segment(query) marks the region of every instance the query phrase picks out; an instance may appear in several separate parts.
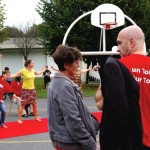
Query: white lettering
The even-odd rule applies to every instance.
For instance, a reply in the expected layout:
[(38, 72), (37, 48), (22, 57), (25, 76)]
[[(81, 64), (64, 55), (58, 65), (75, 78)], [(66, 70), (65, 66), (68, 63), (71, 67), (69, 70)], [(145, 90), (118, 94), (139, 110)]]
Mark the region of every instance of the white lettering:
[(143, 79), (145, 84), (146, 83), (149, 84), (150, 83), (150, 79), (148, 79), (144, 77)]
[(147, 69), (142, 68), (143, 74), (148, 75), (150, 75), (150, 70), (145, 70)]
[(134, 75), (134, 77), (137, 82), (141, 82), (142, 80), (143, 79), (139, 77), (135, 77)]
[(134, 68), (132, 68), (132, 72), (135, 72), (140, 73), (140, 69)]

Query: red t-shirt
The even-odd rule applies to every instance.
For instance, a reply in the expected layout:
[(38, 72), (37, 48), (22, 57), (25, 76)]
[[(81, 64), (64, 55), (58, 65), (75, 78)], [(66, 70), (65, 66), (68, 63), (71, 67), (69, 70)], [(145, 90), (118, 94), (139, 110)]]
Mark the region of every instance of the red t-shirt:
[(0, 100), (3, 100), (3, 94), (6, 92), (10, 93), (13, 92), (13, 91), (8, 82), (4, 80), (2, 80), (2, 76), (0, 76)]
[(140, 105), (142, 118), (143, 134), (143, 144), (149, 147), (150, 147), (150, 57), (138, 54), (132, 54), (132, 55), (121, 58), (120, 61), (121, 62), (127, 67), (135, 78), (138, 83), (139, 83), (140, 87)]
[(15, 80), (13, 80), (10, 85), (13, 90), (14, 94), (17, 94), (15, 95), (20, 97), (21, 95), (22, 84), (24, 83), (20, 82), (22, 81), (18, 82)]

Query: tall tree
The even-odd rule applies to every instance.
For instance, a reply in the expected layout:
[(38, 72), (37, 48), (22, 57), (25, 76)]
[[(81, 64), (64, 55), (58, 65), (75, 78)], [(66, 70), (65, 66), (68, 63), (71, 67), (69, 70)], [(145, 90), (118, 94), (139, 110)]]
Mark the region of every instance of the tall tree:
[(36, 25), (30, 26), (29, 22), (25, 22), (27, 23), (23, 26), (20, 26), (19, 30), (17, 27), (7, 27), (9, 38), (12, 38), (12, 40), (11, 40), (13, 44), (14, 44), (18, 47), (18, 51), (22, 54), (25, 60), (27, 60), (30, 53), (33, 52), (33, 49), (36, 44), (38, 44), (38, 41), (36, 37), (37, 37), (37, 32)]
[(4, 10), (5, 5), (3, 5), (1, 0), (0, 1), (0, 43), (1, 43), (5, 40), (6, 40), (7, 35), (7, 31), (4, 27), (4, 20), (6, 19), (5, 16), (5, 8)]
[(22, 30), (18, 29), (19, 28), (12, 26), (14, 27), (11, 27), (7, 26), (6, 28), (8, 32), (8, 37), (10, 38), (14, 38), (21, 37), (24, 33), (23, 34)]
[[(148, 49), (150, 47), (150, 43), (148, 42), (150, 38), (149, 22), (150, 18), (150, 1), (148, 0), (125, 0), (127, 1), (121, 0), (92, 0), (94, 1), (88, 0), (62, 0), (56, 2), (58, 3), (54, 3), (53, 0), (41, 0), (37, 7), (37, 10), (40, 15), (43, 19), (43, 23), (39, 26), (39, 35), (43, 43), (48, 49), (49, 53), (52, 54), (58, 44), (61, 44), (65, 33), (72, 22), (84, 13), (93, 10), (98, 6), (105, 3), (110, 3), (114, 4), (122, 9), (125, 14), (126, 14), (136, 22), (144, 31), (146, 36), (146, 41)], [(90, 19), (90, 15), (89, 15), (78, 22), (71, 31), (67, 39), (67, 43), (70, 45), (79, 47), (82, 51), (98, 51), (99, 49), (99, 45), (100, 29), (92, 26), (91, 23)], [(116, 38), (118, 32), (122, 27), (108, 31), (107, 32), (107, 50), (111, 50), (112, 46), (115, 44)], [(127, 26), (131, 23), (127, 22), (126, 24)]]

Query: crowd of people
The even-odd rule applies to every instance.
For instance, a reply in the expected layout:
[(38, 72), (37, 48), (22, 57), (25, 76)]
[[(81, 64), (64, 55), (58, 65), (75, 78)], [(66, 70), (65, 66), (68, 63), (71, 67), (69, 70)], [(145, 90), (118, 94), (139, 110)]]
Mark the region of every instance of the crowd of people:
[[(2, 120), (2, 123), (0, 122), (1, 127), (6, 128), (3, 121), (6, 116), (6, 110), (4, 106), (4, 100), (8, 97), (12, 102), (13, 103), (17, 105), (18, 115), (18, 123), (23, 123), (22, 121), (22, 117), (35, 116), (35, 120), (40, 121), (42, 120), (38, 117), (38, 115), (36, 101), (36, 93), (34, 84), (34, 80), (35, 76), (33, 75), (37, 75), (42, 74), (44, 81), (44, 88), (46, 91), (51, 80), (50, 73), (51, 75), (51, 71), (48, 68), (48, 66), (44, 66), (46, 67), (40, 72), (38, 72), (33, 69), (34, 65), (34, 62), (31, 60), (27, 60), (26, 62), (25, 60), (24, 68), (20, 70), (16, 73), (15, 74), (11, 74), (9, 70), (9, 67), (5, 67), (4, 69), (4, 73), (2, 71), (2, 75), (1, 77), (4, 83), (6, 83), (9, 88), (10, 91), (11, 88), (11, 90), (16, 97), (15, 98), (10, 95), (9, 91), (6, 91), (0, 95), (4, 96), (0, 102), (0, 104), (3, 103), (1, 107), (0, 106), (1, 115), (0, 120)], [(84, 73), (92, 69), (90, 68), (88, 69), (80, 70), (80, 74), (78, 74), (78, 80), (80, 80), (80, 84), (74, 76), (74, 81), (81, 89), (81, 73)], [(6, 72), (8, 72), (8, 76), (6, 80), (5, 78), (4, 80), (3, 75)]]
[[(0, 78), (0, 109), (1, 113), (0, 120), (0, 126), (4, 128), (7, 128), (4, 123), (4, 122), (6, 115), (6, 110), (4, 102), (5, 97), (4, 99), (3, 95), (9, 94), (8, 95), (12, 101), (18, 105), (18, 118), (17, 122), (19, 123), (23, 123), (21, 117), (25, 115), (25, 112), (28, 117), (28, 108), (31, 104), (32, 105), (33, 113), (34, 116), (36, 121), (41, 121), (40, 117), (38, 117), (37, 107), (36, 96), (36, 92), (34, 83), (35, 75), (43, 74), (45, 70), (44, 68), (42, 71), (38, 72), (33, 69), (34, 65), (34, 62), (31, 60), (27, 60), (26, 62), (25, 60), (24, 68), (20, 70), (16, 73), (14, 74), (10, 74), (8, 66), (3, 72), (2, 70), (2, 75)], [(15, 79), (10, 81), (12, 82), (8, 82), (11, 80), (8, 80), (13, 78)], [(21, 81), (21, 77), (22, 79), (24, 81)], [(24, 110), (25, 108), (25, 111)]]
[[(145, 36), (141, 28), (136, 25), (131, 25), (121, 30), (117, 37), (117, 50), (120, 54), (121, 58), (117, 60), (112, 57), (108, 57), (102, 69), (98, 64), (92, 68), (81, 70), (79, 63), (82, 57), (79, 49), (65, 45), (59, 45), (52, 56), (59, 69), (51, 67), (56, 72), (52, 80), (50, 78), (51, 71), (49, 70), (47, 65), (41, 72), (38, 72), (33, 69), (35, 63), (31, 60), (27, 60), (24, 65), (25, 67), (14, 74), (10, 74), (9, 70), (3, 71), (0, 80), (0, 109), (1, 113), (0, 122), (0, 127), (7, 128), (4, 123), (6, 115), (6, 111), (3, 98), (3, 95), (6, 91), (10, 97), (18, 102), (18, 123), (23, 123), (21, 116), (24, 114), (23, 111), (28, 105), (32, 105), (35, 120), (40, 121), (42, 120), (38, 117), (36, 95), (34, 81), (35, 75), (43, 74), (44, 80), (44, 87), (47, 91), (47, 102), (48, 124), (49, 134), (53, 145), (56, 150), (96, 150), (96, 138), (97, 130), (92, 116), (86, 105), (84, 103), (81, 90), (82, 86), (81, 78), (81, 74), (91, 70), (100, 70), (101, 82), (95, 94), (95, 99), (97, 108), (102, 111), (102, 117), (100, 125), (99, 139), (100, 145), (100, 150), (150, 150), (150, 117), (149, 113), (150, 101), (149, 97), (150, 83), (150, 58), (146, 55), (144, 47), (145, 43)], [(16, 78), (10, 85), (7, 81), (10, 78)], [(22, 77), (23, 82), (19, 82)], [(18, 88), (17, 85), (21, 85)]]

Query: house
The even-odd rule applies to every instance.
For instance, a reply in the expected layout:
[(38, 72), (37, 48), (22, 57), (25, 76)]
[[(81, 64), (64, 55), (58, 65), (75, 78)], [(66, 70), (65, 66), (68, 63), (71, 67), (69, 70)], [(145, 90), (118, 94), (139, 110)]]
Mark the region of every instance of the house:
[[(12, 38), (9, 38), (9, 39), (2, 43), (0, 43), (0, 74), (5, 67), (9, 67), (10, 71), (12, 74), (17, 72), (24, 67), (24, 63), (25, 61), (22, 54), (19, 53), (17, 45), (15, 44), (14, 43)], [(49, 56), (44, 53), (45, 51), (44, 47), (41, 45), (36, 44), (32, 49), (33, 49), (29, 55), (28, 59), (32, 59), (33, 60), (35, 64), (34, 69), (37, 71), (41, 71), (43, 66), (48, 66), (52, 73), (52, 77), (55, 72), (55, 71), (50, 68), (50, 66), (57, 68), (57, 66), (53, 60), (53, 58)], [(90, 70), (90, 75), (94, 77), (99, 79), (99, 75), (97, 72), (91, 71)], [(87, 68), (87, 66), (82, 60), (80, 63), (80, 68)], [(82, 74), (82, 81), (85, 82), (86, 80), (86, 74)], [(42, 76), (41, 74), (40, 76)]]
[[(22, 68), (24, 67), (24, 63), (25, 61), (22, 54), (19, 53), (17, 45), (13, 43), (13, 39), (11, 38), (2, 43), (0, 43), (0, 73), (5, 67), (9, 67), (10, 71), (12, 74), (17, 72)], [(33, 60), (35, 64), (34, 69), (37, 71), (41, 71), (42, 67), (46, 66), (47, 65), (48, 65), (50, 69), (50, 66), (54, 66), (57, 67), (57, 66), (54, 62), (52, 58), (53, 57), (47, 56), (49, 55), (44, 54), (45, 50), (43, 46), (37, 44), (31, 49), (33, 49), (29, 55), (28, 59), (32, 59)], [(53, 74), (53, 72), (55, 71), (51, 70)]]

